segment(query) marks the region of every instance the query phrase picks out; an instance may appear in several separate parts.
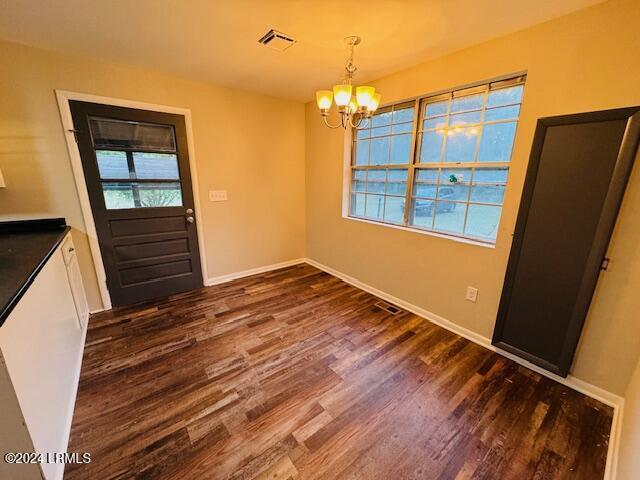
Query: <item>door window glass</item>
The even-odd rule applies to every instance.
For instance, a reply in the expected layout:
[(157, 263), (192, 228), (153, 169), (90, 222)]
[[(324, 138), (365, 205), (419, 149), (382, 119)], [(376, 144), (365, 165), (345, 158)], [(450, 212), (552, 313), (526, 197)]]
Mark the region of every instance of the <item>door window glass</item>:
[(183, 205), (174, 126), (91, 117), (90, 126), (99, 174), (106, 208), (110, 210), (115, 209), (174, 207)]

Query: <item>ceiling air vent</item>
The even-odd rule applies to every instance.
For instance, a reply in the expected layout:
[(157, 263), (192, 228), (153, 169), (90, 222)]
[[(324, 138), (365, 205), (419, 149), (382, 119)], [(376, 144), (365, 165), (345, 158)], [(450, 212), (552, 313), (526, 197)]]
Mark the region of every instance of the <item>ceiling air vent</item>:
[(270, 48), (283, 52), (295, 43), (296, 43), (295, 39), (281, 32), (271, 29), (261, 38), (260, 38), (258, 42)]

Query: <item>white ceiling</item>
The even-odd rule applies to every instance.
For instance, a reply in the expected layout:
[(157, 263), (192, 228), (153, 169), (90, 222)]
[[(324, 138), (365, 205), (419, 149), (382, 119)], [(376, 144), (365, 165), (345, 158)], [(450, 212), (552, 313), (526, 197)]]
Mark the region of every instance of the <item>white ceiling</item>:
[[(185, 77), (301, 101), (311, 101), (315, 90), (335, 84), (341, 76), (347, 53), (342, 37), (355, 34), (364, 38), (362, 44), (356, 48), (357, 83), (364, 82), (441, 55), (545, 21), (597, 3), (601, 0), (255, 0), (1, 0), (0, 38), (46, 49), (92, 56), (106, 60), (152, 68)], [(256, 42), (271, 27), (297, 38), (298, 43), (283, 53), (262, 46)]]

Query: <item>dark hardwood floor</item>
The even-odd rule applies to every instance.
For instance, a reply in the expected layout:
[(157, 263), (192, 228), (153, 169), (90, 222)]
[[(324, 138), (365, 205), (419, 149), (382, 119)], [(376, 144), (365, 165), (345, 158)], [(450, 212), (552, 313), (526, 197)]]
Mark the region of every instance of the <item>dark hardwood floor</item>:
[(97, 314), (91, 318), (69, 450), (91, 453), (92, 463), (67, 466), (65, 479), (322, 479), (602, 479), (612, 415), (612, 409), (405, 311), (394, 316), (374, 306), (379, 299), (310, 266), (300, 265), (186, 293), (159, 302)]

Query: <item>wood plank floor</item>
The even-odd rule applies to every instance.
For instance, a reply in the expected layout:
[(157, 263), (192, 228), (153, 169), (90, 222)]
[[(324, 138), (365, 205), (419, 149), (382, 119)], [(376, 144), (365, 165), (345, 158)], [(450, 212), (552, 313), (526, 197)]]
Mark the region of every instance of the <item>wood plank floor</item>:
[(374, 305), (379, 299), (310, 266), (300, 265), (182, 294), (162, 301), (103, 313), (91, 318), (69, 450), (92, 453), (91, 464), (67, 466), (65, 479), (395, 479), (603, 479), (612, 409), (405, 311), (393, 316)]

